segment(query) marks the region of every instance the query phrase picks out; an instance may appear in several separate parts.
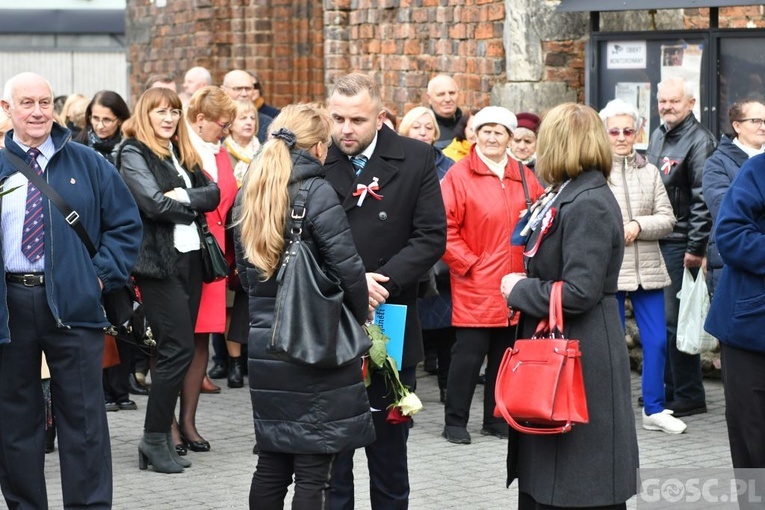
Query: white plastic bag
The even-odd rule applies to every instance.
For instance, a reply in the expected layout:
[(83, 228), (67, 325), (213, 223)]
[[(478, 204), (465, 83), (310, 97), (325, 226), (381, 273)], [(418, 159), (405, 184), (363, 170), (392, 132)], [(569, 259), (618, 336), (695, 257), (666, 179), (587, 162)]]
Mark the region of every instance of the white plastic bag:
[(684, 268), (683, 281), (681, 291), (676, 295), (680, 301), (677, 331), (677, 349), (688, 354), (698, 354), (715, 350), (718, 343), (717, 339), (705, 331), (703, 327), (710, 304), (708, 290), (703, 276), (703, 272), (699, 271), (695, 280), (688, 268)]

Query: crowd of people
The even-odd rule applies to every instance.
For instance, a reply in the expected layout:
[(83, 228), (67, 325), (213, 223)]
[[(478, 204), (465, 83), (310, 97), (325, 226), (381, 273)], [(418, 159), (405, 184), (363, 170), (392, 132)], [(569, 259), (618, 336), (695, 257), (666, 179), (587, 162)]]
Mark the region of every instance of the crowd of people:
[[(58, 437), (65, 508), (110, 508), (113, 488), (106, 412), (138, 410), (130, 394), (148, 395), (143, 434), (137, 442), (139, 468), (178, 474), (193, 466), (188, 453), (214, 450), (196, 426), (200, 394), (221, 392), (213, 381), (225, 379), (231, 389), (249, 385), (258, 458), (249, 493), (250, 509), (282, 509), (289, 484), (295, 482), (293, 509), (353, 509), (354, 503), (353, 453), (363, 447), (369, 469), (371, 502), (374, 509), (407, 508), (409, 497), (407, 446), (411, 416), (383, 411), (402, 407), (383, 371), (370, 371), (362, 358), (327, 370), (276, 357), (270, 346), (282, 271), (293, 252), (289, 236), (296, 233), (343, 291), (343, 301), (361, 327), (384, 304), (406, 306), (403, 346), (397, 380), (414, 392), (418, 364), (437, 376), (444, 413), (443, 438), (453, 444), (470, 445), (469, 412), (476, 387), (484, 384), (480, 433), (508, 442), (508, 483), (518, 479), (521, 509), (589, 507), (622, 509), (635, 492), (638, 453), (625, 332), (626, 302), (630, 301), (642, 342), (642, 428), (678, 435), (688, 428), (680, 418), (707, 411), (699, 357), (677, 350), (678, 299), (684, 268), (697, 273), (706, 262), (712, 305), (708, 326), (723, 344), (723, 370), (730, 439), (734, 468), (763, 467), (765, 444), (754, 432), (762, 423), (740, 410), (761, 407), (762, 354), (757, 337), (762, 287), (759, 272), (763, 196), (757, 178), (765, 136), (765, 103), (745, 99), (730, 107), (731, 130), (718, 142), (693, 116), (693, 90), (683, 79), (667, 78), (656, 87), (661, 126), (653, 132), (644, 156), (634, 148), (641, 120), (634, 106), (616, 98), (598, 113), (587, 105), (564, 103), (546, 112), (512, 112), (505, 107), (460, 108), (460, 87), (451, 76), (439, 75), (430, 80), (422, 103), (397, 118), (385, 108), (377, 82), (357, 72), (337, 78), (325, 104), (267, 105), (256, 74), (231, 69), (216, 86), (208, 69), (193, 67), (178, 88), (174, 76), (152, 75), (132, 110), (116, 91), (56, 98), (44, 76), (22, 72), (5, 83), (0, 124), (6, 157), (0, 157), (5, 301), (0, 310), (0, 487), (9, 508), (47, 508), (43, 458)], [(529, 338), (549, 311), (551, 284), (561, 280), (567, 337), (580, 338), (590, 420), (565, 435), (538, 436), (517, 432), (495, 414), (495, 386), (502, 357), (518, 338)], [(104, 364), (106, 318), (100, 296), (123, 287), (130, 278), (135, 283), (157, 346), (151, 355), (119, 341), (117, 365)], [(50, 183), (80, 216), (72, 222), (19, 170), (8, 154), (16, 155)], [(211, 233), (231, 267), (227, 278), (203, 282), (204, 235)], [(301, 231), (289, 232), (294, 202), (306, 185)], [(97, 250), (92, 258), (73, 227), (81, 223)], [(305, 286), (306, 307), (317, 290)]]

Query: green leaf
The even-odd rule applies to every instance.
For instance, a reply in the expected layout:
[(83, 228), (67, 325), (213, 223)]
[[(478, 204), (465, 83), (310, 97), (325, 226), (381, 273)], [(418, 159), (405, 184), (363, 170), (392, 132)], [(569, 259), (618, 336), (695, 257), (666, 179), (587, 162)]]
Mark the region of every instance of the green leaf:
[(3, 196), (12, 192), (16, 190), (22, 186), (20, 185), (9, 189), (0, 191), (0, 196)]

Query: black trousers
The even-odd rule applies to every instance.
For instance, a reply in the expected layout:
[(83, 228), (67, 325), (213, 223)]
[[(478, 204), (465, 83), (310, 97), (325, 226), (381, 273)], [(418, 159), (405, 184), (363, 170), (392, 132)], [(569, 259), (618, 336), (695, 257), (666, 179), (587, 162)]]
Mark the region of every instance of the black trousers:
[(124, 402), (130, 399), (128, 378), (130, 374), (135, 350), (128, 342), (116, 339), (117, 348), (120, 359), (120, 363), (115, 366), (103, 369), (103, 379), (104, 397), (107, 402), (113, 402), (117, 403)]
[(136, 282), (140, 290), (147, 318), (157, 344), (156, 355), (156, 366), (152, 373), (152, 385), (148, 400), (144, 427), (146, 432), (169, 432), (171, 427), (179, 392), (184, 378), (194, 354), (194, 330), (201, 298), (202, 276), (201, 256), (199, 250), (187, 253), (179, 253), (176, 262), (177, 274), (165, 279), (136, 277)]
[(506, 422), (501, 418), (494, 417), (495, 400), (494, 389), (499, 366), (506, 349), (514, 344), (516, 333), (516, 326), (499, 328), (456, 328), (456, 338), (452, 351), (450, 368), (447, 385), (447, 398), (445, 406), (445, 425), (450, 426), (466, 427), (468, 423), (471, 403), (477, 384), (480, 370), (484, 357), (488, 356), (487, 367), (485, 373), (483, 423), (484, 428), (501, 427), (506, 428)]
[(292, 502), (292, 510), (326, 510), (330, 475), (335, 454), (294, 454), (260, 451), (257, 467), (252, 480), (249, 497), (249, 506), (251, 510), (282, 510), (289, 485), (292, 483), (294, 473), (295, 489)]
[(40, 381), (41, 351), (45, 352), (51, 375), (51, 391), (58, 436), (64, 508), (111, 509), (112, 495), (112, 471), (110, 441), (101, 383), (104, 340), (102, 328), (58, 328), (48, 306), (45, 286), (26, 287), (22, 284), (7, 282), (11, 343), (0, 345), (0, 486), (9, 509), (48, 509), (44, 469), (45, 429), (45, 407)]
[(437, 357), (437, 376), (438, 386), (440, 390), (447, 390), (448, 375), (451, 363), (451, 352), (455, 339), (455, 328), (451, 327), (443, 328), (422, 330), (423, 342), (425, 345), (430, 344), (435, 349)]
[[(370, 491), (371, 509), (376, 510), (407, 510), (410, 489), (408, 473), (407, 444), (409, 433), (409, 423), (393, 424), (386, 422), (387, 408), (392, 402), (392, 396), (388, 390), (382, 377), (373, 375), (372, 383), (367, 389), (371, 408), (381, 410), (372, 413), (376, 434), (376, 441), (365, 448), (370, 479)], [(328, 509), (333, 510), (352, 510), (354, 506), (353, 451), (338, 453), (332, 472), (330, 498)], [(400, 371), (400, 378), (403, 384), (413, 388), (416, 380), (416, 367), (409, 367)]]
[(622, 510), (626, 509), (626, 503), (622, 503), (613, 505), (594, 507), (576, 507), (576, 509), (569, 507), (561, 507), (546, 505), (538, 503), (527, 493), (519, 492), (518, 510)]
[(742, 350), (722, 343), (721, 350), (722, 374), (726, 407), (726, 418), (733, 468), (765, 468), (765, 436), (762, 431), (765, 423), (765, 354)]

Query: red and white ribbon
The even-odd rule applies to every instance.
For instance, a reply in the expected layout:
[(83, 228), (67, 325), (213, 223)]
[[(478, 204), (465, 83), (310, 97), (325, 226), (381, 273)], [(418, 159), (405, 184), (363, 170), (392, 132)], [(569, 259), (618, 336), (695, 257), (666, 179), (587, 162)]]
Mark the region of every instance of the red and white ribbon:
[(353, 195), (359, 197), (356, 206), (361, 207), (366, 196), (369, 195), (378, 200), (381, 200), (383, 196), (377, 193), (376, 193), (380, 188), (378, 183), (379, 179), (374, 176), (372, 182), (368, 185), (361, 184), (357, 184), (357, 188)]
[(671, 158), (665, 156), (662, 160), (661, 171), (665, 174), (663, 175), (668, 175), (673, 166), (679, 164), (679, 160), (669, 159)]

